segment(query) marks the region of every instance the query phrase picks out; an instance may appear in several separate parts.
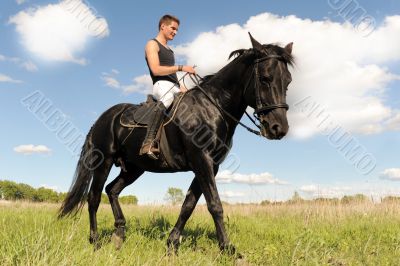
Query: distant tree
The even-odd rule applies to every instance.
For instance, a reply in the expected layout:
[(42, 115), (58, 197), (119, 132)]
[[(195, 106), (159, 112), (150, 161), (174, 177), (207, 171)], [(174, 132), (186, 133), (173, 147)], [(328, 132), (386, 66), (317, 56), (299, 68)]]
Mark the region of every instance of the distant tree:
[(290, 204), (295, 203), (300, 203), (305, 201), (305, 200), (301, 198), (301, 197), (297, 191), (294, 191), (294, 193), (291, 199), (286, 202)]
[(369, 198), (366, 196), (362, 194), (358, 194), (354, 195), (347, 195), (343, 197), (340, 201), (340, 202), (344, 204), (355, 203), (362, 203), (369, 202)]
[(260, 205), (264, 206), (272, 204), (270, 203), (272, 202), (268, 200), (265, 200), (261, 201)]
[(388, 196), (384, 197), (381, 201), (383, 203), (400, 203), (400, 197), (392, 196)]
[(68, 193), (66, 192), (60, 192), (59, 195), (59, 202), (65, 201), (64, 200), (66, 197)]
[(18, 183), (11, 181), (4, 180), (0, 182), (0, 198), (7, 200), (23, 200), (39, 202), (58, 202), (62, 201), (65, 197), (66, 193), (59, 193), (51, 189), (41, 187), (41, 188), (36, 189), (26, 184), (22, 183)]
[(181, 189), (177, 188), (169, 187), (165, 196), (165, 200), (173, 205), (175, 205), (183, 202), (184, 196), (184, 194)]
[(312, 201), (316, 203), (333, 204), (337, 204), (341, 201), (337, 198), (329, 198), (319, 197), (321, 198), (316, 198), (313, 200)]
[(37, 189), (34, 197), (34, 201), (43, 202), (48, 202), (55, 203), (60, 202), (60, 200), (59, 193), (53, 190), (48, 188), (41, 187)]
[(295, 191), (293, 195), (291, 200), (294, 201), (298, 201), (302, 200), (302, 199), (297, 191)]
[(119, 198), (119, 202), (123, 204), (127, 204), (136, 205), (138, 204), (138, 200), (136, 196), (132, 195), (127, 195), (129, 196), (123, 196)]
[(26, 184), (22, 183), (18, 183), (17, 186), (18, 189), (22, 195), (23, 195), (21, 199), (32, 201), (35, 195), (36, 191), (34, 188)]
[(2, 197), (6, 200), (20, 200), (25, 198), (24, 191), (23, 192), (24, 189), (15, 182), (11, 181), (9, 181), (3, 180), (5, 181), (1, 181), (1, 191)]

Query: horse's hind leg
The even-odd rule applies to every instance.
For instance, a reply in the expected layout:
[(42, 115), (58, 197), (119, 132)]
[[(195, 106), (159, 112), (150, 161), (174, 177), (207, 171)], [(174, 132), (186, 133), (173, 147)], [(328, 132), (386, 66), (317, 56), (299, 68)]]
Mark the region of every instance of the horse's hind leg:
[(139, 177), (143, 174), (143, 170), (132, 169), (128, 169), (128, 172), (121, 171), (119, 175), (112, 182), (106, 186), (106, 192), (108, 196), (114, 216), (115, 220), (115, 226), (116, 230), (113, 234), (113, 241), (117, 249), (121, 248), (122, 243), (125, 238), (125, 230), (126, 221), (119, 203), (118, 197), (122, 190), (127, 186), (131, 184)]
[(167, 243), (170, 254), (172, 250), (177, 251), (179, 244), (179, 239), (182, 231), (187, 221), (190, 217), (202, 193), (200, 186), (196, 177), (195, 177), (192, 182), (187, 192), (186, 197), (182, 206), (180, 214), (177, 221), (168, 238)]
[(97, 226), (97, 221), (96, 214), (101, 200), (101, 196), (104, 185), (108, 175), (111, 169), (113, 161), (109, 159), (107, 159), (102, 162), (100, 166), (93, 170), (94, 171), (92, 183), (88, 195), (88, 205), (90, 224), (90, 237), (89, 239), (90, 243), (95, 244), (95, 249), (99, 248)]

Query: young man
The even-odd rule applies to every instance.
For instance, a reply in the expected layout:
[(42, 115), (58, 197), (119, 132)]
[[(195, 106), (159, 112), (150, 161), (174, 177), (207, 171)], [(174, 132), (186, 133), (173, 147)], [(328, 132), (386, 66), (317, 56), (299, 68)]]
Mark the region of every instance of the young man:
[(179, 84), (176, 72), (181, 71), (192, 73), (196, 73), (193, 67), (185, 65), (175, 65), (174, 52), (166, 45), (169, 41), (173, 40), (178, 31), (180, 22), (178, 18), (171, 15), (164, 15), (159, 22), (159, 31), (157, 36), (146, 44), (145, 51), (145, 57), (153, 83), (153, 94), (156, 99), (160, 101), (158, 105), (159, 108), (154, 109), (152, 123), (148, 127), (146, 136), (139, 154), (145, 154), (154, 159), (158, 159), (157, 155), (158, 149), (153, 144), (158, 130), (164, 118), (164, 112), (172, 103), (175, 95), (180, 92), (185, 92), (187, 89)]

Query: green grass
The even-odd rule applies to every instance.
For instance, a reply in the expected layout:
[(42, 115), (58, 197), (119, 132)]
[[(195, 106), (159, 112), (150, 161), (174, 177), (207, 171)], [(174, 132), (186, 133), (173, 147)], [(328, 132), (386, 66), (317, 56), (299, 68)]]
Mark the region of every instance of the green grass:
[(364, 204), (342, 205), (308, 204), (265, 206), (248, 205), (244, 206), (225, 206), (225, 222), (228, 234), (232, 242), (244, 257), (241, 261), (219, 252), (213, 221), (204, 206), (198, 206), (185, 228), (178, 256), (166, 256), (166, 239), (178, 216), (179, 207), (152, 206), (122, 206), (127, 220), (127, 238), (121, 250), (116, 250), (110, 241), (114, 220), (109, 205), (101, 205), (98, 214), (98, 223), (102, 244), (101, 249), (95, 251), (88, 241), (89, 222), (86, 208), (78, 218), (57, 220), (56, 216), (58, 205), (51, 204), (16, 203), (0, 202), (0, 265), (236, 265), (400, 265), (400, 208), (394, 204)]

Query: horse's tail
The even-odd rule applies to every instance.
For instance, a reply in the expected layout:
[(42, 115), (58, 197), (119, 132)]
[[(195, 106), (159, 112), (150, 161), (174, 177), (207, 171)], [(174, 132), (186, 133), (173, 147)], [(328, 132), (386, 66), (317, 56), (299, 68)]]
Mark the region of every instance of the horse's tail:
[(86, 200), (88, 193), (93, 177), (93, 172), (92, 163), (94, 159), (94, 153), (93, 144), (91, 138), (92, 128), (88, 134), (84, 143), (80, 156), (74, 175), (73, 181), (69, 190), (66, 197), (63, 202), (58, 215), (59, 218), (69, 215), (75, 216), (78, 212), (83, 206)]

